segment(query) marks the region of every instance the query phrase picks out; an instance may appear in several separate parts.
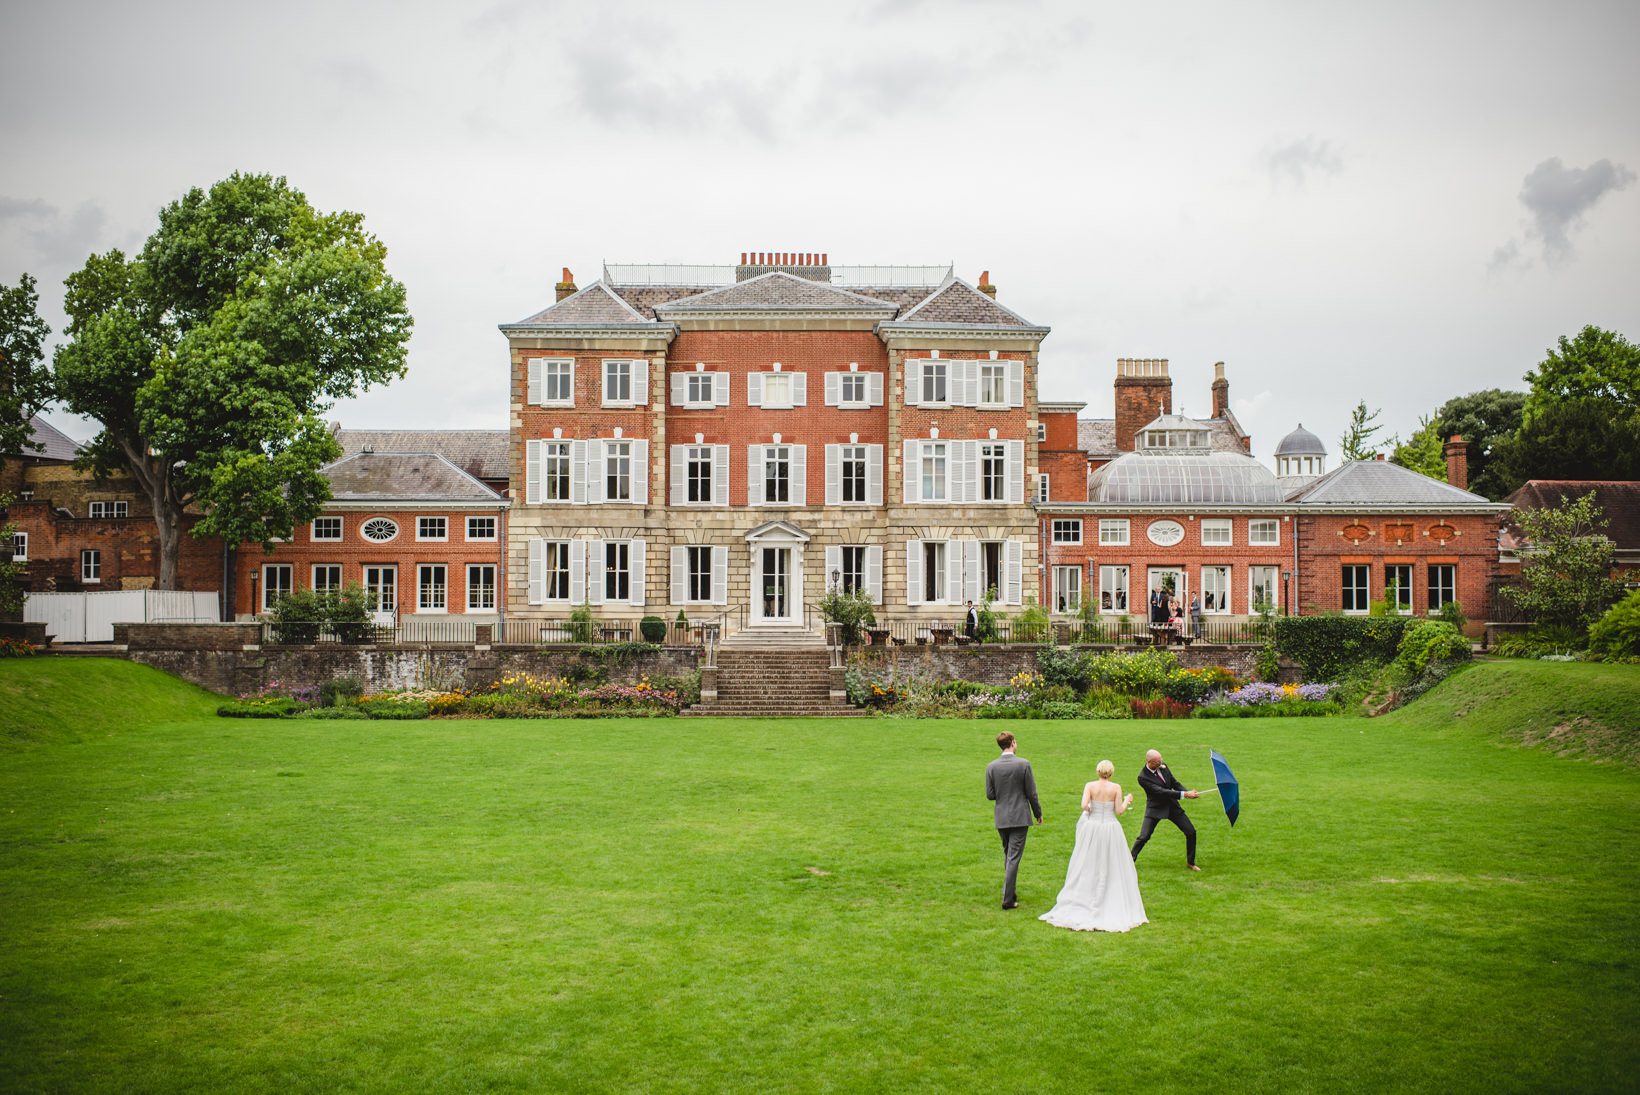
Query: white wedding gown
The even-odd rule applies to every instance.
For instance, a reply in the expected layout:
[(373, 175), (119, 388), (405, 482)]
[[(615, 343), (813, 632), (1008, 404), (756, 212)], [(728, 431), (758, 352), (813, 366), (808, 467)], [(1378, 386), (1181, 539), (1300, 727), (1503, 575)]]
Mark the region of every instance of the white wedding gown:
[(1053, 909), (1038, 918), (1049, 924), (1071, 929), (1125, 932), (1147, 921), (1134, 864), (1122, 826), (1114, 811), (1114, 803), (1093, 801), (1077, 822), (1075, 842), (1064, 885)]

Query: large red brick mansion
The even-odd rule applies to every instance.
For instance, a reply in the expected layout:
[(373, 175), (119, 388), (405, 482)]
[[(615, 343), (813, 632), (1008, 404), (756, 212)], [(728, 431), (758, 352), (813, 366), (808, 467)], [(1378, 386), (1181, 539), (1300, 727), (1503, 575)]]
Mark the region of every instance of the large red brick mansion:
[[(1448, 483), (1376, 460), (1327, 469), (1325, 446), (1300, 427), (1278, 445), (1274, 471), (1250, 456), (1250, 441), (1231, 411), (1222, 363), (1210, 383), (1212, 415), (1200, 420), (1173, 414), (1170, 363), (1149, 358), (1117, 361), (1114, 420), (1079, 418), (1084, 404), (1039, 400), (1037, 361), (1048, 330), (1000, 304), (986, 274), (972, 285), (944, 267), (832, 267), (823, 254), (754, 254), (728, 267), (613, 267), (583, 289), (566, 273), (551, 306), (502, 328), (511, 361), (507, 431), (339, 432), (349, 456), (331, 467), (338, 497), (324, 516), (266, 558), (255, 547), (240, 553), (260, 580), (240, 578), (237, 615), (262, 611), (271, 589), (359, 581), (390, 592), (397, 614), (560, 619), (586, 603), (603, 619), (720, 618), (728, 630), (797, 630), (829, 587), (868, 590), (884, 619), (952, 621), (990, 589), (1004, 607), (1038, 601), (1063, 618), (1091, 598), (1101, 614), (1144, 614), (1150, 588), (1199, 597), (1207, 616), (1244, 617), (1265, 601), (1282, 611), (1364, 611), (1392, 582), (1404, 611), (1423, 613), (1456, 598), (1477, 618), (1497, 573), (1501, 506), (1464, 489), (1462, 443), (1450, 446)], [(28, 510), (30, 544), (66, 545), (60, 570), (73, 567), (73, 513), (44, 499)]]

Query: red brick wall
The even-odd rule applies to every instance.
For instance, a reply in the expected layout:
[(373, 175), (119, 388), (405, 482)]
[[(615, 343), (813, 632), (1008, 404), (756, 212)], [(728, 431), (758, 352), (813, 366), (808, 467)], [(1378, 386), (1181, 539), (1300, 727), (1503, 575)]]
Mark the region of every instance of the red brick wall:
[(1134, 436), (1137, 431), (1160, 415), (1172, 413), (1171, 398), (1171, 380), (1166, 377), (1144, 376), (1118, 376), (1115, 381), (1115, 443), (1120, 452), (1134, 451)]
[(1304, 613), (1339, 611), (1342, 606), (1342, 565), (1363, 564), (1370, 566), (1369, 594), (1374, 600), (1382, 597), (1386, 564), (1412, 564), (1412, 609), (1418, 616), (1428, 612), (1428, 567), (1432, 562), (1456, 565), (1456, 595), (1466, 614), (1478, 622), (1484, 614), (1490, 584), (1499, 573), (1497, 540), (1500, 520), (1496, 514), (1443, 516), (1303, 515), (1294, 518), (1299, 537), (1300, 565), (1296, 603)]
[[(24, 572), (29, 592), (151, 588), (159, 573), (158, 529), (150, 516), (110, 518), (63, 517), (54, 512), (51, 501), (37, 500), (12, 504), (9, 519), (28, 535), (28, 561)], [(219, 539), (197, 540), (188, 533), (195, 519), (185, 517), (178, 552), (178, 589), (218, 592), (222, 581), (222, 551)], [(81, 586), (81, 550), (94, 549), (101, 552), (101, 582)]]
[(1077, 417), (1074, 412), (1043, 412), (1038, 417), (1046, 428), (1044, 441), (1039, 443), (1037, 451), (1038, 471), (1049, 475), (1049, 496), (1051, 500), (1080, 502), (1087, 501), (1088, 461), (1086, 455), (1078, 446)]
[[(392, 510), (330, 513), (343, 519), (343, 541), (311, 541), (311, 524), (299, 527), (292, 542), (275, 545), (273, 553), (265, 553), (259, 545), (244, 545), (238, 553), (236, 584), (236, 613), (255, 613), (261, 606), (253, 601), (248, 574), (267, 564), (293, 564), (294, 589), (311, 589), (313, 564), (341, 564), (344, 583), (362, 582), (365, 565), (396, 565), (400, 617), (416, 613), (416, 567), (420, 564), (445, 564), (447, 613), (465, 614), (467, 601), (466, 564), (492, 564), (497, 566), (497, 604), (504, 603), (505, 574), (502, 570), (505, 538), (505, 515), (495, 510), (451, 510), (396, 511)], [(395, 539), (379, 545), (364, 539), (359, 530), (364, 522), (379, 515), (391, 518), (400, 526)], [(465, 541), (466, 516), (496, 517), (499, 541)], [(446, 516), (449, 540), (442, 542), (416, 540), (418, 516)], [(256, 602), (263, 597), (259, 576)], [(473, 610), (488, 615), (497, 610)]]

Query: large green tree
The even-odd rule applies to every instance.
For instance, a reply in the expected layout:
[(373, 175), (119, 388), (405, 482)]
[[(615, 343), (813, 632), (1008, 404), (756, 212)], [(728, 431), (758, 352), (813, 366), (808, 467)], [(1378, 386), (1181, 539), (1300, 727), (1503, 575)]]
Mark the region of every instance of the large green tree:
[(1522, 422), (1526, 393), (1499, 389), (1489, 389), (1454, 398), (1442, 405), (1435, 417), (1438, 433), (1444, 440), (1458, 435), (1468, 442), (1467, 464), (1471, 490), (1494, 500), (1500, 500), (1519, 484), (1505, 485), (1492, 469), (1498, 444), (1516, 436)]
[(384, 244), (363, 230), (361, 214), (321, 213), (281, 177), (236, 174), (205, 191), (197, 188), (161, 211), (159, 227), (134, 259), (116, 250), (93, 257), (65, 282), (70, 341), (55, 354), (58, 394), (71, 410), (97, 420), (103, 429), (90, 443), (83, 462), (101, 475), (127, 469), (153, 504), (160, 549), (158, 588), (174, 589), (183, 513), (192, 505), (202, 514), (193, 535), (222, 537), (229, 546), (285, 538), (318, 513), (330, 492), (319, 466), (341, 454), (320, 416), (336, 401), (402, 375), (411, 327), (403, 285), (386, 274)]
[(1524, 542), (1520, 584), (1502, 589), (1500, 594), (1518, 605), (1534, 622), (1586, 629), (1622, 595), (1623, 584), (1612, 577), (1614, 545), (1604, 532), (1608, 524), (1592, 493), (1575, 499), (1563, 496), (1559, 507), (1516, 510), (1513, 516)]
[(1339, 441), (1341, 459), (1345, 461), (1373, 459), (1377, 448), (1371, 442), (1372, 436), (1381, 430), (1382, 426), (1376, 422), (1381, 409), (1369, 410), (1363, 399), (1352, 412), (1350, 422)]
[(1444, 452), (1444, 437), (1437, 422), (1428, 416), (1420, 418), (1419, 428), (1404, 442), (1397, 438), (1393, 440), (1393, 447), (1389, 460), (1393, 463), (1436, 479), (1444, 480), (1446, 475), (1446, 464)]
[(23, 273), (16, 288), (0, 285), (0, 464), (7, 456), (42, 447), (29, 439), (29, 420), (52, 400), (54, 387), (51, 374), (44, 361), (43, 343), (51, 328), (37, 315), (38, 296), (33, 276)]
[(1618, 413), (1605, 401), (1585, 399), (1556, 403), (1542, 410), (1523, 424), (1517, 434), (1496, 444), (1489, 475), (1505, 495), (1532, 479), (1561, 480), (1626, 480), (1640, 478), (1640, 412)]
[(1640, 411), (1640, 348), (1620, 334), (1589, 325), (1571, 339), (1561, 335), (1557, 347), (1546, 350), (1546, 359), (1524, 377), (1532, 385), (1526, 406), (1526, 418), (1531, 419), (1559, 403), (1589, 400), (1610, 404), (1616, 413)]

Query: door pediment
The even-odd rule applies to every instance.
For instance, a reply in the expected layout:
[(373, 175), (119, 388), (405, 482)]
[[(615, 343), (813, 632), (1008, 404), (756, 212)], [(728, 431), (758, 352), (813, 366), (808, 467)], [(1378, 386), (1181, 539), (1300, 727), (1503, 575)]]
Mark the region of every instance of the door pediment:
[(763, 543), (772, 545), (783, 544), (802, 544), (811, 541), (811, 535), (798, 527), (783, 520), (775, 520), (756, 527), (746, 534), (745, 538), (748, 543)]

